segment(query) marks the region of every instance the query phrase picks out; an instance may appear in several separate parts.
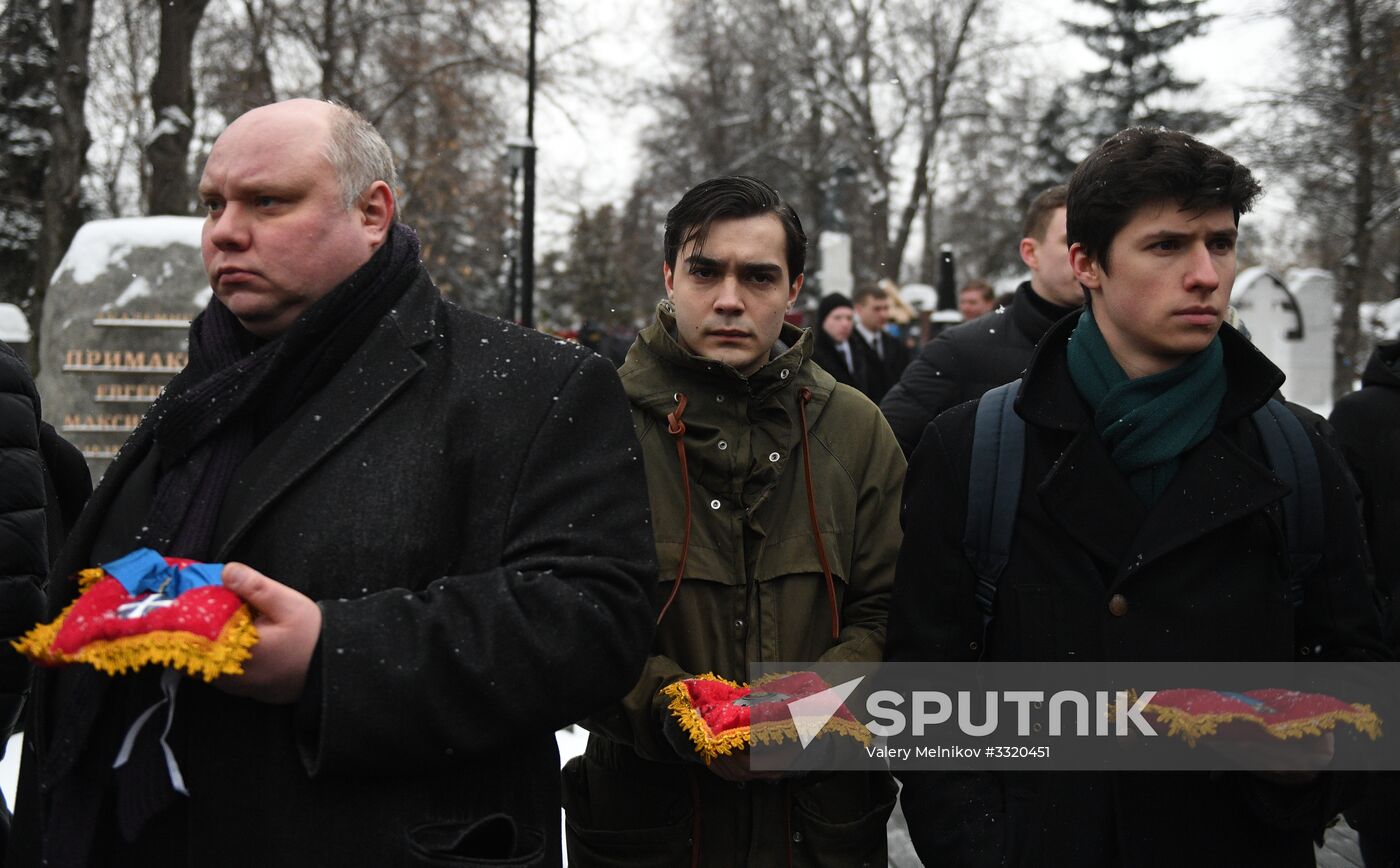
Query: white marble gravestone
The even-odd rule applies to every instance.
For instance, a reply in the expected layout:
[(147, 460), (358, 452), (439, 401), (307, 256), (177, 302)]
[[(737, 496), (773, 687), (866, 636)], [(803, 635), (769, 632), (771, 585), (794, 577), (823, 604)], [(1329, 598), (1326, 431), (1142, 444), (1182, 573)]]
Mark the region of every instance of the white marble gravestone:
[(840, 293), (850, 298), (854, 285), (851, 262), (851, 236), (843, 232), (824, 231), (820, 234), (819, 245), (822, 265), (819, 274), (822, 295)]
[(1331, 389), (1335, 335), (1334, 315), (1335, 279), (1327, 272), (1317, 269), (1291, 270), (1284, 278), (1259, 266), (1240, 272), (1231, 298), (1256, 347), (1282, 369), (1287, 378), (1282, 391), (1286, 398), (1324, 413), (1332, 404)]
[(1333, 402), (1332, 390), (1335, 365), (1335, 321), (1336, 281), (1332, 274), (1320, 269), (1311, 268), (1291, 270), (1285, 279), (1293, 292), (1302, 313), (1305, 329), (1303, 340), (1293, 343), (1289, 361), (1288, 380), (1284, 390), (1288, 399), (1315, 409), (1330, 408)]

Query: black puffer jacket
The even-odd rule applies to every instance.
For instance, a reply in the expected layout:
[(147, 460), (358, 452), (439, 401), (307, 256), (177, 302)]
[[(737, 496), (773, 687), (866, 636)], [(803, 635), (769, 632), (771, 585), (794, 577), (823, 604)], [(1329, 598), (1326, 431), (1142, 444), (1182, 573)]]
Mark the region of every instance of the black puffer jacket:
[[(1381, 343), (1371, 355), (1362, 377), (1362, 389), (1339, 399), (1329, 417), (1363, 496), (1367, 536), (1375, 570), (1377, 592), (1388, 607), (1388, 638), (1393, 651), (1400, 655), (1400, 540), (1395, 532), (1400, 526), (1400, 340)], [(1400, 773), (1392, 772), (1374, 778), (1366, 800), (1346, 814), (1349, 823), (1361, 833), (1362, 846), (1388, 850), (1391, 854), (1400, 853), (1400, 832), (1393, 819), (1400, 814)]]
[(46, 495), (44, 471), (40, 448), (40, 400), (27, 368), (10, 346), (0, 343), (0, 636), (6, 641), (0, 642), (0, 736), (8, 736), (18, 715), (28, 675), (27, 661), (11, 648), (8, 641), (32, 627), (44, 614), (43, 582), (50, 561), (45, 513)]
[(966, 401), (980, 398), (986, 391), (1018, 378), (1028, 365), (1036, 344), (1054, 322), (1077, 309), (1053, 305), (1034, 293), (1028, 281), (1018, 287), (1012, 305), (946, 330), (926, 344), (879, 404), (907, 458), (913, 451), (928, 424), (941, 412)]
[(1363, 388), (1338, 400), (1330, 417), (1350, 466), (1363, 495), (1368, 538), (1379, 593), (1390, 602), (1390, 638), (1393, 646), (1400, 645), (1400, 606), (1400, 539), (1394, 531), (1400, 527), (1400, 340), (1381, 343), (1374, 351), (1363, 373)]

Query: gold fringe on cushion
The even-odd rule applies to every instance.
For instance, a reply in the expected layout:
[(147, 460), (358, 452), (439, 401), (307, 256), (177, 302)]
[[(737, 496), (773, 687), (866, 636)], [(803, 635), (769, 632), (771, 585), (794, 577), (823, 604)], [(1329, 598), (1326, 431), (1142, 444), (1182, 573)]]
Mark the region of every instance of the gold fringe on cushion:
[[(764, 722), (752, 727), (754, 739), (763, 744), (778, 744), (786, 740), (799, 741), (795, 725), (789, 719), (785, 721)], [(829, 735), (843, 735), (854, 739), (867, 746), (872, 744), (870, 731), (857, 721), (849, 720), (833, 715), (818, 733), (818, 737)]]
[[(242, 662), (251, 656), (251, 649), (259, 640), (246, 604), (239, 607), (224, 625), (216, 641), (185, 631), (157, 631), (110, 640), (94, 640), (72, 655), (54, 651), (52, 644), (71, 608), (72, 603), (51, 623), (38, 625), (18, 640), (11, 643), (16, 650), (43, 664), (87, 663), (111, 676), (137, 670), (148, 664), (158, 664), (183, 670), (208, 682), (219, 676), (243, 674)], [(80, 582), (91, 571), (86, 570), (79, 574)]]
[[(729, 755), (750, 746), (749, 727), (741, 727), (717, 734), (711, 732), (702, 715), (692, 704), (684, 681), (675, 681), (661, 689), (660, 693), (670, 698), (668, 709), (691, 739), (707, 766), (719, 755)], [(697, 678), (719, 682), (735, 688), (744, 686), (709, 672)]]
[[(699, 710), (692, 704), (684, 681), (676, 681), (662, 688), (660, 693), (671, 698), (667, 708), (688, 735), (707, 766), (716, 756), (725, 755), (753, 746), (755, 740), (766, 745), (779, 744), (786, 740), (799, 741), (797, 731), (792, 719), (763, 722), (733, 729), (717, 734), (712, 733)], [(818, 735), (844, 735), (855, 739), (868, 746), (872, 743), (869, 730), (858, 722), (833, 715), (821, 729)], [(710, 673), (706, 673), (695, 678), (722, 683), (735, 688), (746, 686)], [(754, 683), (755, 687), (793, 673), (782, 673), (767, 676)]]
[(51, 622), (38, 624), (21, 637), (11, 642), (12, 648), (42, 664), (51, 665), (67, 662), (66, 657), (51, 650), (52, 644), (71, 610), (85, 592), (108, 575), (103, 568), (88, 568), (80, 571), (74, 576), (79, 588), (79, 595), (63, 609), (59, 616)]
[[(1218, 726), (1239, 721), (1256, 724), (1266, 733), (1279, 740), (1309, 736), (1320, 736), (1335, 729), (1338, 723), (1348, 724), (1374, 741), (1381, 735), (1381, 721), (1370, 705), (1357, 703), (1344, 710), (1338, 710), (1291, 721), (1270, 723), (1255, 713), (1224, 712), (1207, 714), (1194, 714), (1183, 709), (1162, 707), (1149, 704), (1143, 711), (1154, 714), (1159, 722), (1168, 725), (1168, 736), (1181, 736), (1193, 748), (1201, 737), (1217, 734)], [(1129, 704), (1136, 701), (1137, 691), (1129, 691)]]
[(84, 592), (108, 575), (103, 568), (88, 568), (77, 572), (76, 577), (80, 592)]

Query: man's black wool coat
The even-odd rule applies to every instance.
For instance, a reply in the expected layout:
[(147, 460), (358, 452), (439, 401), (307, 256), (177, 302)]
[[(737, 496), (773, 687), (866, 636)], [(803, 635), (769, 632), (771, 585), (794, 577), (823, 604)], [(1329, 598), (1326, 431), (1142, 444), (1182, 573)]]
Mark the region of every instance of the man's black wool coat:
[[(189, 866), (427, 866), (479, 864), (559, 865), (559, 757), (553, 732), (622, 696), (635, 682), (650, 644), (655, 615), (647, 593), (656, 576), (644, 474), (625, 396), (610, 364), (581, 348), (444, 303), (424, 271), (329, 384), (260, 443), (240, 467), (222, 506), (212, 547), (219, 562), (239, 560), (319, 601), (324, 616), (320, 643), (303, 704), (278, 706), (235, 697), (186, 678), (178, 693), (176, 750), (188, 788)], [(36, 788), (73, 767), (83, 742), (55, 739), (55, 714), (69, 702), (89, 700), (105, 677), (73, 667), (41, 676), (29, 741), (17, 824), (61, 826)], [(62, 553), (55, 575), (64, 576), (115, 553), (92, 550), (114, 504), (144, 483), (132, 477), (153, 444), (144, 424), (113, 463)], [(49, 609), (56, 615), (77, 593), (70, 579), (52, 582)], [(32, 852), (9, 864), (36, 864)]]
[(1034, 347), (1058, 317), (1068, 312), (1036, 297), (1028, 281), (1018, 287), (1013, 303), (1006, 308), (948, 329), (926, 343), (895, 384), (878, 403), (907, 457), (912, 454), (927, 424), (944, 411), (1021, 376), (1030, 361)]
[[(931, 423), (913, 457), (904, 495), (904, 536), (888, 630), (886, 659), (906, 661), (1256, 661), (1387, 659), (1372, 598), (1354, 485), (1323, 419), (1289, 404), (1305, 425), (1321, 465), (1327, 550), (1297, 610), (1289, 599), (1289, 569), (1278, 504), (1288, 488), (1271, 471), (1248, 415), (1276, 392), (1284, 376), (1229, 326), (1222, 329), (1228, 385), (1214, 432), (1182, 457), (1179, 471), (1159, 501), (1148, 510), (1131, 489), (1093, 428), (1091, 413), (1070, 379), (1064, 347), (1076, 321), (1066, 317), (1046, 334), (1024, 379), (1016, 409), (1027, 422), (1025, 468), (1009, 563), (1000, 579), (989, 635), (974, 597), (975, 579), (962, 545), (976, 401), (958, 406)], [(1328, 774), (1292, 791), (1243, 773), (1040, 773), (906, 773), (901, 800), (917, 849), (928, 864), (1042, 866), (1312, 866), (1312, 838), (1343, 804), (1347, 782)]]

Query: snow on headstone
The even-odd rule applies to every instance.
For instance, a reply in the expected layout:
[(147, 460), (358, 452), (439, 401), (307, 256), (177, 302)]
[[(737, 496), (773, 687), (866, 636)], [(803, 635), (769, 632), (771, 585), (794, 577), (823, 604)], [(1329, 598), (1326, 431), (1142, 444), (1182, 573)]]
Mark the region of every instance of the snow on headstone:
[(166, 216), (93, 221), (81, 227), (56, 271), (48, 291), (41, 328), (41, 371), (38, 383), (48, 419), (82, 451), (96, 480), (168, 380), (185, 365), (188, 358), (188, 321), (203, 308), (210, 294), (199, 251), (202, 219)]
[(1278, 276), (1261, 267), (1252, 267), (1241, 272), (1235, 283), (1231, 301), (1256, 348), (1287, 373), (1285, 365), (1288, 357), (1287, 336), (1297, 329), (1298, 319), (1291, 294)]
[(0, 340), (14, 347), (18, 347), (28, 343), (31, 338), (29, 324), (24, 314), (18, 306), (10, 303), (0, 303)]

